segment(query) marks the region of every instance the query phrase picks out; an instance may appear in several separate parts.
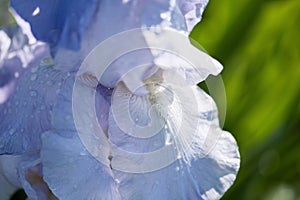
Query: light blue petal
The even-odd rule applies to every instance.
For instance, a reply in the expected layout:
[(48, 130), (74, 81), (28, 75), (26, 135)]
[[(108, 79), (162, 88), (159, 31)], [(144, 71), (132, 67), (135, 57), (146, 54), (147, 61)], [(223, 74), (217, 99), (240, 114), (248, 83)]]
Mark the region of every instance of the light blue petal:
[(20, 16), (30, 23), (34, 36), (39, 40), (49, 43), (50, 47), (52, 48), (52, 52), (56, 51), (57, 46), (74, 50), (78, 50), (80, 48), (80, 44), (82, 36), (92, 17), (97, 7), (98, 0), (80, 0), (75, 2), (68, 0), (42, 1), (32, 0), (28, 1), (12, 0), (11, 5), (17, 12)]
[(0, 43), (1, 41), (0, 50), (1, 50), (0, 57), (0, 67), (5, 66), (10, 66), (14, 70), (18, 70), (20, 76), (22, 74), (22, 70), (30, 65), (35, 64), (43, 57), (49, 54), (47, 45), (42, 43), (32, 42), (30, 37), (24, 33), (23, 27), (18, 25), (11, 25), (13, 26), (2, 28), (0, 30)]
[(203, 12), (205, 8), (209, 1), (210, 0), (177, 0), (177, 4), (181, 12), (184, 17), (187, 30), (190, 32), (199, 21), (201, 20)]
[(51, 119), (52, 127), (60, 131), (60, 134), (69, 137), (71, 137), (76, 130), (72, 114), (72, 95), (73, 87), (75, 79), (74, 78), (74, 74), (70, 74), (70, 75), (62, 84), (60, 88), (57, 92), (56, 101), (53, 107), (53, 110)]
[(127, 173), (115, 170), (114, 172), (115, 176), (119, 183), (119, 190), (123, 199), (130, 199), (134, 200), (143, 199), (147, 200), (156, 199), (160, 200), (167, 199), (181, 200), (198, 199), (203, 199), (207, 200), (214, 199), (219, 199), (231, 185), (235, 179), (239, 166), (239, 155), (236, 143), (233, 137), (228, 132), (218, 132), (221, 134), (217, 144), (214, 148), (207, 156), (195, 158), (189, 165), (183, 160), (177, 160), (172, 164), (162, 169), (155, 171), (141, 174)]
[(53, 196), (45, 182), (43, 181), (40, 162), (38, 158), (38, 153), (33, 154), (26, 154), (17, 156), (11, 155), (4, 155), (0, 156), (0, 166), (1, 172), (8, 181), (16, 188), (23, 188), (25, 191), (29, 199), (35, 200), (39, 199), (40, 200), (46, 200)]
[[(231, 134), (223, 131), (218, 126), (217, 112), (215, 102), (198, 87), (177, 87), (170, 84), (170, 90), (155, 94), (154, 90), (162, 91), (162, 88), (152, 88), (152, 98), (133, 95), (124, 85), (119, 84), (114, 90), (109, 121), (109, 139), (113, 145), (111, 163), (122, 199), (219, 199), (232, 184), (239, 168), (239, 154), (236, 143)], [(155, 127), (144, 126), (151, 120), (155, 121), (155, 117), (167, 123), (156, 135), (147, 138), (142, 135)], [(150, 107), (155, 105), (162, 117), (151, 115)], [(133, 133), (139, 130), (138, 126), (144, 127), (139, 132)], [(191, 93), (186, 93), (189, 89)], [(127, 121), (123, 119), (132, 119)]]
[[(58, 90), (57, 94), (56, 101), (53, 107), (52, 120), (52, 127), (58, 130), (60, 135), (66, 137), (71, 137), (75, 134), (77, 134), (73, 113), (74, 115), (74, 109), (78, 109), (73, 105), (73, 89), (75, 82), (75, 78), (76, 74), (72, 73), (69, 73), (67, 78), (62, 84), (61, 88)], [(84, 109), (89, 106), (95, 107), (96, 114), (97, 120), (105, 134), (107, 135), (108, 123), (108, 117), (110, 102), (110, 97), (113, 90), (104, 87), (100, 84), (96, 83), (96, 88), (92, 88), (88, 86), (88, 81), (81, 77), (81, 80), (84, 85), (86, 90), (95, 91), (95, 105), (91, 105), (92, 102), (88, 102), (84, 100), (85, 98), (84, 96), (80, 96), (83, 100), (81, 105)], [(91, 115), (88, 113), (86, 108), (86, 112), (81, 114), (82, 120), (87, 120), (82, 118), (87, 118)]]
[(5, 103), (0, 106), (0, 118), (1, 122), (0, 127), (0, 154), (18, 154), (27, 151), (38, 150), (41, 145), (40, 134), (45, 131), (51, 129), (50, 116), (56, 97), (56, 92), (60, 86), (61, 83), (65, 77), (65, 74), (59, 71), (54, 69), (48, 58), (46, 58), (38, 65), (29, 68), (29, 69), (16, 83), (15, 91)]
[(39, 154), (34, 155), (26, 154), (28, 155), (23, 155), (22, 162), (19, 163), (18, 170), (18, 174), (19, 180), (21, 184), (29, 199), (36, 200), (45, 200), (52, 199), (55, 197), (49, 189), (47, 184), (45, 183), (43, 179), (42, 168), (39, 157)]
[[(216, 76), (221, 72), (223, 68), (222, 64), (215, 59), (210, 56), (206, 53), (201, 51), (190, 44), (190, 45), (185, 47), (181, 47), (180, 51), (177, 51), (178, 47), (173, 49), (181, 56), (173, 55), (165, 52), (158, 56), (155, 63), (163, 70), (163, 76), (165, 81), (176, 84), (185, 85), (195, 85), (205, 80), (211, 74)], [(190, 57), (185, 56), (190, 54)], [(184, 38), (177, 38), (180, 39)]]
[(106, 166), (91, 156), (87, 150), (82, 145), (81, 141), (76, 136), (71, 138), (65, 138), (60, 136), (54, 132), (50, 132), (43, 134), (43, 145), (41, 154), (42, 160), (44, 178), (52, 191), (59, 199), (92, 199), (115, 200), (121, 199), (120, 198), (112, 172), (108, 166)]
[[(179, 7), (181, 3), (177, 4), (170, 0), (164, 1), (155, 1), (151, 0), (139, 1), (121, 1), (102, 0), (92, 22), (87, 28), (82, 40), (82, 47), (80, 52), (74, 53), (61, 49), (58, 52), (55, 59), (59, 66), (57, 67), (65, 67), (72, 68), (88, 56), (95, 47), (116, 34), (126, 31), (138, 28), (162, 28), (162, 29), (169, 28), (183, 32), (188, 33), (189, 31), (186, 26), (185, 19)], [(154, 74), (157, 70), (157, 66), (153, 65), (153, 61), (155, 57), (149, 49), (145, 49), (129, 48), (135, 44), (130, 38), (125, 38), (124, 40), (115, 42), (103, 51), (110, 53), (111, 59), (110, 67), (108, 64), (99, 66), (106, 70), (105, 74), (100, 79), (101, 84), (107, 87), (115, 87), (116, 83), (123, 79), (129, 89), (134, 93), (134, 88), (138, 86), (145, 79)], [(142, 33), (141, 35), (135, 35), (146, 48), (148, 46)], [(136, 70), (137, 66), (143, 64), (148, 64), (148, 66), (143, 66), (144, 70)], [(101, 55), (102, 51), (98, 56), (97, 63), (92, 63), (91, 66), (98, 66)], [(119, 55), (118, 52), (124, 48), (130, 51)], [(198, 9), (200, 4), (194, 2), (189, 3)], [(130, 76), (128, 72), (135, 69), (135, 76)], [(216, 73), (210, 71), (207, 73)], [(68, 56), (68, 60), (64, 59)], [(174, 49), (168, 49), (172, 51)]]
[(6, 179), (0, 172), (0, 186), (1, 184), (0, 191), (0, 199), (7, 200), (9, 200), (11, 196), (18, 188), (19, 187), (14, 186), (6, 180)]
[(30, 44), (27, 36), (22, 32), (23, 30), (19, 26), (15, 25), (7, 28), (0, 29), (0, 105), (7, 101), (14, 91), (15, 87), (18, 83), (20, 78), (33, 66), (35, 66), (39, 63), (42, 58), (49, 55), (48, 48), (45, 44), (40, 44), (38, 43), (34, 44)]
[(154, 112), (150, 115), (152, 105), (149, 100), (150, 96), (149, 95), (141, 96), (134, 95), (127, 89), (125, 85), (121, 83), (115, 88), (114, 93), (112, 97), (112, 105), (110, 109), (109, 120), (109, 126), (108, 133), (110, 142), (119, 148), (130, 152), (137, 153), (148, 152), (154, 151), (159, 148), (163, 146), (165, 142), (165, 136), (162, 132), (163, 124), (158, 122), (161, 118)]

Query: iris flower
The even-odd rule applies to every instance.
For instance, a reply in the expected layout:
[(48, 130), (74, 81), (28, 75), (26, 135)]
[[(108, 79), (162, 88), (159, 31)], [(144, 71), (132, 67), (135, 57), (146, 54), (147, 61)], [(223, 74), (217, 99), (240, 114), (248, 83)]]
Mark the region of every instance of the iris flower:
[[(0, 184), (10, 188), (0, 193), (7, 198), (13, 187), (23, 188), (30, 199), (205, 199), (219, 199), (233, 183), (239, 168), (240, 159), (237, 145), (232, 135), (219, 127), (217, 108), (212, 98), (199, 88), (196, 84), (206, 79), (209, 74), (218, 75), (222, 69), (222, 65), (205, 53), (200, 53), (202, 61), (195, 66), (173, 54), (172, 43), (167, 43), (170, 49), (152, 50), (150, 44), (156, 44), (165, 41), (168, 31), (182, 35), (188, 40), (188, 34), (199, 21), (208, 1), (204, 0), (134, 0), (44, 1), (31, 1), (12, 0), (11, 5), (21, 31), (13, 33), (28, 39), (16, 48), (11, 44), (15, 36), (11, 37), (2, 29), (0, 40), (6, 41), (5, 45), (1, 45), (0, 116), (0, 164), (1, 169)], [(116, 35), (134, 29), (141, 34), (131, 36), (150, 48), (137, 49), (115, 58), (103, 71), (99, 78), (95, 69), (103, 68), (104, 59), (94, 59), (92, 68), (85, 61), (92, 55), (98, 55), (95, 48)], [(124, 40), (106, 49), (106, 56), (132, 44), (131, 40)], [(31, 59), (24, 61), (23, 56), (30, 56)], [(8, 56), (13, 52), (15, 56)]]

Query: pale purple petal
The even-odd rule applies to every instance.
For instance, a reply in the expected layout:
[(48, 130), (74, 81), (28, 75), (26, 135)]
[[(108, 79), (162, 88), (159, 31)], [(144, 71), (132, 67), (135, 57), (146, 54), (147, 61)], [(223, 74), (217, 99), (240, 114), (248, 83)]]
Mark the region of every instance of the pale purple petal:
[(4, 176), (0, 173), (0, 186), (1, 184), (0, 191), (0, 199), (7, 200), (9, 200), (12, 194), (19, 188), (15, 186), (8, 182)]
[(121, 172), (116, 170), (114, 171), (115, 177), (119, 183), (119, 190), (123, 199), (143, 199), (147, 200), (156, 199), (203, 199), (207, 200), (214, 199), (219, 199), (232, 184), (236, 176), (239, 166), (239, 155), (236, 143), (231, 134), (217, 130), (216, 130), (220, 135), (218, 142), (212, 151), (207, 156), (195, 158), (189, 165), (183, 160), (180, 159), (165, 168), (156, 171), (140, 174), (133, 174)]
[(197, 23), (201, 20), (203, 12), (205, 8), (208, 3), (208, 0), (178, 0), (177, 3), (178, 6), (183, 16), (184, 16), (186, 27), (188, 31), (192, 31), (192, 30)]
[(3, 175), (10, 183), (12, 185), (16, 188), (23, 188), (25, 191), (29, 199), (38, 200), (46, 200), (52, 198), (53, 196), (44, 180), (43, 181), (40, 162), (38, 158), (38, 153), (33, 154), (25, 154), (16, 156), (12, 155), (4, 155), (0, 156), (0, 171)]
[(120, 199), (118, 191), (111, 169), (94, 158), (89, 153), (83, 146), (81, 142), (77, 136), (73, 136), (72, 138), (65, 138), (54, 132), (48, 132), (43, 135), (43, 145), (41, 154), (43, 167), (44, 178), (48, 184), (52, 192), (60, 199), (111, 199), (116, 200)]
[(7, 153), (11, 154), (16, 153), (22, 153), (31, 150), (39, 150), (41, 143), (40, 138), (40, 134), (45, 131), (51, 129), (51, 112), (56, 99), (56, 92), (59, 88), (65, 76), (65, 74), (54, 69), (51, 63), (47, 57), (38, 65), (30, 67), (28, 71), (18, 79), (16, 83), (17, 85), (14, 92), (4, 104), (0, 105), (0, 118), (1, 122), (0, 127), (0, 154)]

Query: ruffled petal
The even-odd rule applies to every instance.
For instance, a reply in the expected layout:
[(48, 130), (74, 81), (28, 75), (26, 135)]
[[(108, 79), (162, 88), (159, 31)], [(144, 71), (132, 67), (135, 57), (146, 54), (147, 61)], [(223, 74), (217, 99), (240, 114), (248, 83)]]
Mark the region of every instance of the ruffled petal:
[(61, 83), (65, 77), (65, 74), (53, 68), (52, 64), (49, 58), (45, 58), (40, 64), (29, 68), (30, 70), (25, 73), (16, 83), (17, 85), (14, 92), (6, 102), (0, 106), (0, 118), (1, 122), (0, 127), (0, 154), (19, 154), (27, 151), (38, 150), (41, 144), (40, 138), (40, 134), (45, 131), (51, 129), (50, 115), (56, 98), (56, 92), (60, 86)]
[[(43, 134), (43, 145), (41, 153), (44, 177), (53, 193), (60, 199), (107, 199), (116, 200), (120, 198), (112, 172), (109, 167), (92, 157), (82, 144), (78, 137), (66, 138), (60, 136), (54, 132), (50, 132)], [(107, 160), (108, 162), (108, 155)]]
[[(102, 0), (91, 24), (87, 28), (82, 40), (82, 47), (80, 52), (72, 53), (62, 49), (56, 54), (56, 61), (60, 67), (66, 67), (71, 68), (78, 64), (90, 54), (92, 50), (96, 50), (95, 56), (90, 63), (83, 63), (93, 68), (101, 67), (101, 71), (105, 72), (102, 77), (98, 77), (101, 83), (107, 87), (115, 87), (116, 83), (123, 80), (127, 86), (132, 92), (147, 78), (157, 72), (158, 66), (153, 64), (156, 57), (150, 49), (151, 45), (143, 31), (137, 31), (128, 36), (123, 37), (125, 31), (141, 28), (150, 29), (151, 33), (157, 36), (162, 35), (159, 30), (169, 29), (181, 32), (185, 37), (184, 41), (188, 40), (187, 36), (190, 30), (187, 29), (184, 17), (178, 6), (182, 6), (180, 2), (178, 5), (175, 1), (154, 1), (150, 0), (140, 1), (135, 0), (129, 1), (116, 1)], [(204, 69), (201, 68), (201, 77), (200, 81), (209, 74), (217, 74), (220, 70), (214, 70), (214, 65), (204, 63), (201, 67), (205, 65)], [(130, 76), (130, 71), (134, 71), (135, 76)], [(144, 90), (140, 89), (139, 94), (145, 94)], [(200, 4), (190, 3), (198, 8)], [(105, 44), (110, 43), (107, 48), (102, 47)], [(173, 51), (173, 47), (166, 50)], [(199, 72), (199, 68), (193, 71)], [(99, 60), (101, 60), (101, 64), (99, 67)], [(208, 67), (212, 67), (212, 69), (207, 70)], [(64, 58), (68, 56), (68, 61)], [(98, 73), (94, 73), (96, 78)], [(165, 50), (160, 44), (161, 49)], [(164, 40), (169, 37), (163, 37)], [(193, 67), (188, 66), (190, 70)], [(170, 40), (172, 44), (174, 40)], [(111, 39), (113, 42), (109, 43)]]
[[(109, 139), (112, 144), (112, 154), (111, 165), (114, 170), (114, 174), (118, 184), (120, 193), (123, 199), (219, 199), (233, 182), (239, 167), (239, 155), (234, 138), (228, 133), (221, 130), (218, 126), (217, 109), (213, 99), (197, 87), (178, 87), (168, 83), (149, 85), (150, 94), (146, 96), (137, 96), (132, 94), (123, 84), (119, 84), (114, 90), (109, 121)], [(156, 122), (161, 120), (163, 124)]]
[(117, 147), (122, 148), (127, 151), (136, 152), (154, 151), (154, 149), (169, 143), (167, 140), (174, 142), (182, 156), (189, 160), (198, 153), (202, 145), (206, 142), (205, 138), (210, 134), (210, 127), (219, 127), (217, 108), (212, 98), (205, 93), (197, 86), (189, 87), (184, 87), (162, 82), (162, 83), (149, 81), (149, 83), (145, 82), (150, 92), (150, 95), (140, 96), (131, 93), (123, 84), (119, 84), (114, 90), (112, 98), (112, 103), (109, 121), (109, 138)]
[(80, 48), (80, 44), (82, 36), (94, 13), (96, 11), (98, 0), (82, 0), (74, 2), (70, 1), (57, 0), (53, 1), (41, 1), (43, 2), (32, 0), (28, 1), (12, 0), (11, 5), (17, 12), (21, 17), (30, 23), (32, 31), (34, 35), (37, 39), (48, 43), (52, 49), (52, 53), (55, 51), (57, 46), (74, 50), (78, 50)]
[(114, 171), (115, 177), (119, 183), (119, 190), (123, 199), (179, 199), (177, 200), (202, 199), (208, 200), (213, 199), (220, 199), (221, 197), (234, 181), (239, 167), (239, 155), (236, 143), (233, 137), (228, 133), (217, 129), (215, 130), (220, 136), (218, 141), (213, 149), (204, 157), (197, 157), (188, 165), (184, 160), (180, 159), (177, 160), (172, 164), (164, 168), (154, 171), (146, 173), (127, 173), (115, 170)]
[(175, 84), (188, 85), (195, 85), (204, 80), (210, 75), (218, 75), (222, 71), (223, 67), (219, 62), (210, 56), (206, 53), (198, 49), (191, 44), (189, 38), (183, 34), (173, 30), (169, 30), (159, 29), (159, 34), (157, 34), (155, 30), (144, 30), (143, 32), (148, 46), (152, 48), (151, 51), (155, 58), (153, 61), (156, 66), (163, 70), (163, 76), (165, 81)]

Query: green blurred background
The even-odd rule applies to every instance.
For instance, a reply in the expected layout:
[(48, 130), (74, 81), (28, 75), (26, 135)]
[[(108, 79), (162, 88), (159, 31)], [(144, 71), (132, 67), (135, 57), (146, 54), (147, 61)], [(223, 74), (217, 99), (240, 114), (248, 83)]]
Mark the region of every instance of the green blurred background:
[[(192, 32), (191, 37), (201, 44), (210, 54), (221, 62), (224, 66), (222, 77), (225, 85), (227, 98), (227, 114), (224, 128), (234, 134), (240, 147), (241, 159), (241, 167), (235, 183), (222, 199), (245, 200), (263, 199), (270, 200), (300, 200), (300, 76), (300, 0), (279, 0), (275, 1), (249, 0), (233, 0), (227, 1), (211, 0), (203, 16), (203, 20)], [(14, 22), (10, 19), (5, 18), (5, 9), (0, 9), (0, 24), (8, 25)], [(7, 1), (0, 1), (0, 8), (7, 7)]]
[(252, 200), (256, 199), (277, 200), (300, 200), (300, 72), (300, 0), (279, 0), (275, 1), (251, 0), (234, 0), (226, 1), (211, 0), (204, 13), (202, 22), (192, 32), (191, 37), (201, 44), (208, 53), (220, 61), (225, 66), (222, 75), (227, 95), (227, 112), (224, 129), (228, 130), (233, 133), (239, 145), (241, 156), (241, 167), (235, 183), (222, 199), (233, 199)]

